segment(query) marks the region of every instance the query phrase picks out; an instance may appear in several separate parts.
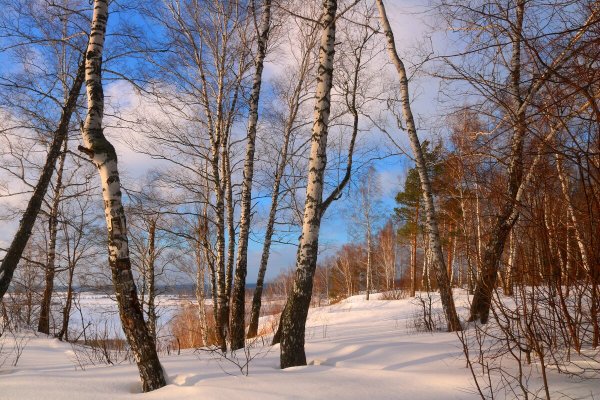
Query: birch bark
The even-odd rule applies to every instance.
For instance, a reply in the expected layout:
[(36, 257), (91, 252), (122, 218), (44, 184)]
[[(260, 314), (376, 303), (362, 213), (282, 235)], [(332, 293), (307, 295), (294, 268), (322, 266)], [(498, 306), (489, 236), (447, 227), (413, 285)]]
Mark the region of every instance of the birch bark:
[(246, 152), (244, 166), (241, 200), (240, 230), (238, 240), (237, 266), (236, 264), (234, 287), (231, 300), (232, 304), (230, 327), (231, 331), (231, 349), (236, 350), (245, 346), (245, 284), (247, 272), (247, 253), (251, 214), (252, 187), (254, 171), (254, 159), (256, 135), (258, 122), (258, 112), (264, 62), (266, 56), (271, 22), (271, 0), (264, 0), (261, 25), (258, 37), (258, 48), (255, 60), (255, 71), (249, 105), (250, 109), (248, 127)]
[(427, 229), (431, 248), (431, 254), (440, 293), (442, 304), (446, 318), (449, 331), (457, 331), (462, 329), (456, 311), (442, 250), (439, 231), (430, 180), (410, 105), (408, 86), (408, 79), (404, 65), (397, 52), (393, 32), (388, 20), (383, 0), (376, 0), (384, 33), (386, 37), (388, 54), (396, 69), (400, 80), (400, 90), (403, 114), (421, 184)]
[(513, 229), (510, 234), (509, 243), (509, 252), (508, 261), (506, 267), (504, 279), (504, 294), (507, 296), (511, 296), (514, 294), (513, 287), (513, 281), (512, 277), (513, 271), (515, 265), (516, 257), (516, 241), (515, 234)]
[(147, 392), (165, 386), (165, 377), (157, 355), (155, 346), (144, 321), (142, 309), (138, 299), (137, 292), (131, 269), (129, 254), (126, 220), (123, 205), (116, 151), (112, 145), (104, 136), (102, 125), (104, 106), (104, 98), (101, 78), (103, 53), (108, 15), (108, 0), (95, 0), (89, 42), (85, 57), (85, 77), (87, 96), (87, 114), (82, 130), (84, 146), (80, 146), (80, 150), (89, 156), (98, 170), (101, 182), (108, 236), (109, 265), (111, 270), (119, 311), (120, 318), (124, 332), (137, 364), (141, 379), (143, 392)]
[(298, 249), (294, 283), (287, 302), (282, 314), (281, 324), (281, 354), (280, 363), (282, 369), (295, 366), (306, 365), (306, 357), (304, 349), (306, 320), (312, 292), (312, 283), (316, 266), (320, 225), (322, 214), (323, 181), (327, 159), (327, 145), (328, 127), (330, 112), (330, 100), (333, 76), (333, 64), (335, 49), (335, 35), (336, 31), (335, 20), (337, 9), (337, 0), (323, 0), (323, 16), (320, 22), (322, 27), (319, 55), (318, 80), (310, 151), (308, 180), (301, 238)]

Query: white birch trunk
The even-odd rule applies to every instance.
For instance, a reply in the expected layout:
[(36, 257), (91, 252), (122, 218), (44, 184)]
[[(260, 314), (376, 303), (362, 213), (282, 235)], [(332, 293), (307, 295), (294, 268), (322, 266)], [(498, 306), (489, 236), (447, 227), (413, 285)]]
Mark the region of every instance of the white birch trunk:
[(104, 106), (104, 98), (101, 78), (103, 53), (108, 15), (108, 0), (95, 0), (90, 37), (85, 58), (85, 77), (87, 96), (87, 114), (82, 130), (84, 146), (79, 149), (89, 156), (98, 170), (101, 182), (108, 236), (109, 263), (113, 279), (122, 327), (138, 366), (144, 392), (160, 388), (166, 384), (163, 371), (157, 355), (155, 346), (144, 321), (142, 309), (138, 299), (136, 288), (131, 269), (128, 244), (126, 220), (122, 202), (122, 198), (116, 152), (111, 143), (105, 138), (102, 125)]
[(302, 365), (306, 365), (306, 357), (304, 349), (305, 337), (305, 326), (312, 293), (312, 282), (316, 266), (320, 225), (322, 214), (323, 181), (327, 160), (327, 145), (328, 127), (330, 112), (330, 100), (333, 77), (333, 64), (335, 49), (335, 18), (337, 10), (337, 0), (323, 0), (323, 16), (320, 22), (322, 30), (319, 55), (318, 80), (316, 92), (316, 100), (310, 150), (308, 180), (301, 238), (298, 248), (295, 278), (292, 290), (289, 296), (281, 318), (281, 360), (281, 368), (285, 368)]
[(400, 90), (403, 114), (412, 149), (420, 179), (426, 217), (426, 224), (431, 247), (431, 253), (443, 307), (449, 331), (457, 331), (462, 329), (456, 311), (442, 250), (439, 231), (430, 180), (411, 109), (408, 86), (408, 79), (404, 65), (397, 52), (393, 33), (387, 17), (383, 0), (376, 0), (384, 33), (386, 37), (388, 54), (397, 71), (400, 82)]
[(234, 287), (232, 296), (231, 331), (231, 349), (236, 350), (245, 346), (245, 284), (247, 272), (247, 252), (250, 227), (252, 188), (254, 169), (254, 158), (260, 95), (264, 62), (266, 56), (271, 20), (271, 0), (264, 0), (261, 27), (258, 37), (258, 49), (255, 61), (255, 71), (250, 99), (250, 104), (246, 152), (244, 166), (241, 201), (240, 229), (238, 240), (238, 248)]

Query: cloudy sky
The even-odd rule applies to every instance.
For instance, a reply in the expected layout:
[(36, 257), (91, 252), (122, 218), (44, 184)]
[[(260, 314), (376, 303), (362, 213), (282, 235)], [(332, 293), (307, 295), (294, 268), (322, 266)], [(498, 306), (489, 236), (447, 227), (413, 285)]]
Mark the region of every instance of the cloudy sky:
[[(425, 21), (425, 8), (421, 6), (421, 2), (414, 0), (387, 0), (387, 7), (399, 50), (405, 54), (409, 60), (416, 46), (424, 40), (429, 30)], [(373, 163), (377, 172), (377, 181), (381, 191), (382, 214), (391, 214), (394, 204), (393, 198), (402, 185), (406, 169), (412, 163), (407, 156), (394, 156)], [(120, 133), (107, 130), (107, 135), (116, 143), (124, 185), (133, 185), (143, 179), (150, 169), (164, 167), (162, 163), (134, 151), (121, 140)], [(322, 240), (324, 254), (329, 254), (342, 244), (350, 240), (347, 218), (347, 202), (341, 199), (329, 211), (322, 227)], [(421, 126), (421, 136), (429, 136), (428, 123), (436, 113), (438, 104), (437, 95), (437, 83), (429, 79), (416, 79), (411, 85), (415, 111)], [(123, 113), (127, 114), (127, 109), (139, 107), (139, 100), (130, 86), (124, 82), (112, 81), (105, 84), (105, 94), (113, 106), (118, 105)], [(268, 277), (275, 277), (280, 270), (293, 266), (297, 247), (290, 245), (274, 245), (270, 261)], [(251, 242), (249, 252), (249, 265), (248, 282), (255, 281), (262, 243)], [(0, 246), (5, 247), (15, 231), (17, 221), (5, 224), (0, 233)], [(279, 65), (272, 62), (266, 67), (266, 80), (279, 69)], [(27, 198), (21, 197), (11, 199), (12, 205), (25, 204)], [(393, 69), (389, 68), (383, 73), (392, 80), (396, 78)], [(395, 132), (398, 136), (396, 140), (407, 148), (402, 132)], [(386, 145), (384, 135), (377, 139)], [(436, 46), (440, 45), (439, 35), (436, 39)]]

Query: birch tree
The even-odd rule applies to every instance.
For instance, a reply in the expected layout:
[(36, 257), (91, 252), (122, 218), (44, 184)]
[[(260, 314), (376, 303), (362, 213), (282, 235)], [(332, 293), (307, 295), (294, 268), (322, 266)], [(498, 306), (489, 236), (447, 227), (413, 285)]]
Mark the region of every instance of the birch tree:
[(302, 230), (297, 256), (295, 277), (293, 287), (281, 317), (281, 354), (280, 363), (281, 369), (301, 365), (306, 365), (306, 358), (304, 350), (305, 332), (305, 327), (312, 291), (312, 281), (316, 266), (320, 224), (322, 216), (321, 212), (323, 189), (323, 182), (327, 159), (327, 140), (331, 93), (333, 77), (333, 60), (335, 52), (335, 41), (337, 4), (337, 0), (323, 0), (323, 15), (320, 22), (322, 29), (319, 54), (318, 81), (315, 98), (316, 100), (312, 133), (308, 180)]
[(428, 233), (434, 267), (449, 332), (461, 330), (461, 326), (456, 312), (448, 275), (446, 271), (444, 256), (442, 250), (439, 231), (430, 178), (427, 169), (410, 104), (408, 82), (408, 77), (403, 63), (397, 52), (394, 36), (387, 16), (383, 0), (377, 0), (377, 4), (390, 58), (396, 69), (399, 77), (402, 109), (406, 127), (420, 180), (426, 217), (426, 228)]
[(369, 300), (371, 291), (375, 288), (373, 280), (375, 271), (375, 233), (379, 225), (380, 215), (377, 210), (381, 208), (379, 202), (380, 190), (378, 185), (376, 172), (373, 167), (369, 167), (365, 174), (360, 177), (356, 188), (356, 192), (349, 202), (350, 212), (350, 217), (353, 222), (355, 232), (358, 238), (362, 241), (364, 240), (365, 252), (366, 252), (364, 273), (365, 281), (366, 300)]
[(56, 162), (60, 155), (63, 143), (66, 139), (72, 114), (73, 114), (83, 82), (83, 63), (79, 69), (70, 89), (59, 123), (50, 146), (44, 167), (21, 219), (21, 221), (9, 248), (8, 248), (0, 265), (0, 300), (8, 289), (15, 270), (31, 235), (32, 230), (42, 205), (44, 197), (49, 186), (54, 170)]
[(296, 133), (304, 121), (298, 121), (301, 107), (308, 100), (307, 91), (307, 86), (314, 64), (313, 52), (316, 41), (316, 24), (305, 27), (306, 31), (301, 31), (298, 36), (298, 41), (293, 45), (299, 47), (299, 63), (297, 67), (290, 65), (289, 68), (298, 68), (289, 80), (279, 85), (286, 89), (276, 90), (287, 106), (286, 114), (283, 121), (283, 142), (281, 146), (281, 151), (277, 159), (276, 169), (271, 190), (271, 201), (264, 238), (256, 286), (253, 296), (250, 319), (247, 336), (251, 338), (257, 335), (265, 277), (271, 249), (272, 238), (275, 232), (275, 225), (281, 196), (283, 196), (282, 182), (289, 160), (294, 154), (292, 147), (293, 139), (292, 135)]
[(56, 246), (59, 222), (58, 220), (60, 203), (63, 190), (63, 174), (65, 163), (68, 141), (64, 139), (62, 152), (59, 158), (59, 162), (56, 174), (57, 175), (53, 193), (51, 207), (48, 222), (48, 228), (49, 238), (47, 260), (45, 268), (45, 283), (40, 310), (38, 326), (38, 332), (48, 335), (50, 331), (51, 306), (55, 275), (56, 271)]
[[(249, 115), (246, 154), (244, 164), (241, 200), (241, 206), (240, 227), (237, 247), (237, 262), (235, 272), (235, 279), (232, 298), (231, 320), (230, 324), (231, 334), (231, 349), (236, 350), (245, 346), (245, 284), (247, 272), (247, 253), (250, 225), (252, 194), (252, 187), (254, 172), (254, 159), (256, 135), (259, 113), (259, 103), (263, 72), (271, 24), (271, 0), (264, 0), (262, 8), (262, 17), (260, 28), (257, 27), (257, 52), (254, 63), (255, 69), (249, 103)], [(256, 21), (256, 9), (253, 15)]]
[(145, 323), (131, 269), (129, 254), (126, 219), (124, 212), (116, 151), (112, 144), (106, 138), (103, 131), (104, 97), (102, 85), (102, 60), (108, 16), (108, 0), (95, 0), (91, 26), (90, 38), (85, 58), (85, 77), (87, 97), (87, 113), (82, 129), (83, 145), (78, 148), (89, 157), (97, 168), (101, 182), (108, 236), (109, 265), (112, 275), (122, 327), (139, 369), (143, 391), (147, 392), (163, 387), (166, 383), (163, 370), (157, 355), (155, 346)]
[[(250, 42), (252, 19), (244, 1), (218, 2), (179, 1), (153, 2), (143, 9), (151, 24), (159, 24), (167, 34), (158, 39), (147, 38), (146, 47), (131, 43), (144, 55), (149, 68), (139, 70), (145, 73), (135, 79), (149, 83), (144, 101), (148, 106), (168, 110), (168, 118), (164, 114), (150, 115), (140, 108), (139, 123), (132, 127), (137, 132), (143, 132), (144, 140), (131, 139), (132, 147), (138, 151), (169, 162), (169, 187), (180, 193), (185, 200), (175, 211), (184, 214), (202, 209), (204, 203), (209, 206), (208, 230), (214, 237), (214, 243), (202, 240), (201, 245), (212, 245), (205, 250), (213, 253), (214, 265), (215, 301), (215, 322), (219, 347), (225, 352), (230, 338), (230, 299), (235, 261), (236, 229), (236, 206), (238, 199), (236, 174), (239, 170), (241, 141), (234, 130), (247, 104), (246, 84), (252, 61), (250, 57)], [(205, 182), (209, 182), (209, 193), (203, 194)], [(246, 186), (247, 197), (252, 195), (250, 186)]]

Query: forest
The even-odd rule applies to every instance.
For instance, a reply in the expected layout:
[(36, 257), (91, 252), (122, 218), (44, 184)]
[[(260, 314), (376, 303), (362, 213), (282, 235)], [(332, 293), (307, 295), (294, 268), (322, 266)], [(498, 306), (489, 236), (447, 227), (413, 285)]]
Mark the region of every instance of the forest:
[(340, 399), (600, 399), (600, 4), (593, 0), (132, 0), (0, 0), (0, 361), (0, 399), (62, 398), (91, 390), (100, 399), (132, 398), (134, 392), (147, 398)]

